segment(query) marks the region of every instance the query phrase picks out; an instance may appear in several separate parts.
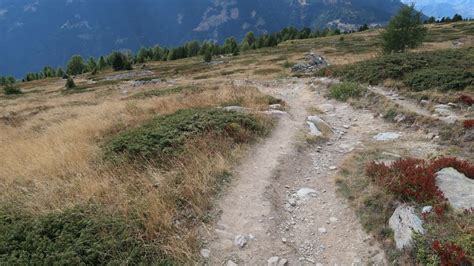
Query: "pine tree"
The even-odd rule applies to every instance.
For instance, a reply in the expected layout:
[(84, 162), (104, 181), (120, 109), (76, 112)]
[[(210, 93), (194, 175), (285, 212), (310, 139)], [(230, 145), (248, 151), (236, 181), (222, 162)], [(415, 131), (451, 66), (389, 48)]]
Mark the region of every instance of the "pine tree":
[(426, 35), (427, 29), (423, 26), (421, 18), (423, 14), (415, 9), (414, 4), (407, 6), (402, 7), (397, 15), (392, 18), (382, 35), (383, 52), (387, 53), (394, 52), (404, 52), (408, 48), (415, 48), (421, 45)]
[(242, 45), (245, 43), (247, 43), (250, 48), (254, 47), (254, 46), (256, 39), (254, 33), (251, 31), (247, 33), (242, 41), (242, 42), (241, 46)]
[(87, 66), (88, 70), (92, 72), (93, 71), (97, 69), (97, 64), (94, 58), (91, 57), (91, 59), (90, 57), (87, 63)]
[(67, 73), (71, 75), (75, 75), (82, 74), (86, 67), (86, 66), (83, 59), (80, 55), (75, 55), (73, 56), (72, 56), (67, 65)]
[(62, 68), (60, 67), (58, 67), (56, 71), (56, 76), (58, 77), (62, 77), (64, 76), (64, 72)]
[(204, 61), (208, 63), (212, 61), (212, 54), (210, 50), (207, 50), (204, 55), (203, 58)]
[(99, 66), (98, 66), (100, 70), (102, 70), (106, 68), (107, 64), (106, 60), (105, 60), (104, 56), (100, 56), (99, 61)]
[(234, 37), (229, 37), (231, 38), (227, 38), (224, 43), (223, 50), (224, 50), (223, 53), (230, 54), (238, 54), (239, 49), (238, 46), (237, 42)]

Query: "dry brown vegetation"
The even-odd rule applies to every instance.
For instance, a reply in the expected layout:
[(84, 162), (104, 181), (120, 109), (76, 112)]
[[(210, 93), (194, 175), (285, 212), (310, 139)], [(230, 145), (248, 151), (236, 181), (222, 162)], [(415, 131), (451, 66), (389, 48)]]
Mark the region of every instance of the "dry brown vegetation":
[[(122, 96), (106, 96), (108, 100), (95, 100), (95, 92), (65, 96), (52, 97), (44, 103), (49, 107), (15, 124), (0, 123), (0, 152), (2, 159), (0, 166), (0, 205), (12, 207), (17, 211), (38, 215), (65, 210), (79, 204), (93, 202), (105, 206), (113, 212), (139, 216), (144, 226), (144, 237), (148, 239), (160, 239), (160, 249), (175, 259), (190, 259), (196, 246), (195, 225), (188, 225), (176, 226), (177, 222), (191, 210), (178, 210), (176, 199), (180, 197), (191, 199), (192, 212), (202, 217), (208, 209), (222, 178), (227, 175), (243, 147), (233, 145), (229, 139), (217, 136), (207, 135), (197, 140), (190, 140), (186, 145), (184, 154), (173, 163), (173, 171), (165, 171), (150, 164), (144, 170), (128, 164), (113, 164), (104, 160), (101, 146), (104, 140), (116, 133), (128, 128), (137, 126), (157, 114), (169, 114), (181, 109), (218, 106), (233, 103), (258, 110), (267, 108), (266, 98), (253, 87), (239, 87), (227, 82), (218, 86), (198, 84), (207, 88), (192, 95), (179, 93), (162, 97), (155, 97), (138, 100), (120, 99)], [(16, 99), (17, 104), (2, 107), (2, 115), (11, 108), (20, 114), (38, 105), (32, 96), (28, 99)], [(177, 177), (181, 185), (176, 187)], [(53, 86), (45, 89), (56, 90)], [(80, 100), (82, 104), (73, 105)]]

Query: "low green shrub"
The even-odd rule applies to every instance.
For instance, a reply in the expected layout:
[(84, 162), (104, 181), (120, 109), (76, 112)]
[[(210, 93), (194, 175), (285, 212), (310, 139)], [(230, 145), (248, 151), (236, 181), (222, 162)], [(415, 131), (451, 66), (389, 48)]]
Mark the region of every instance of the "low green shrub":
[(183, 145), (189, 139), (211, 131), (214, 133), (221, 134), (232, 138), (237, 142), (243, 142), (251, 140), (254, 137), (265, 133), (266, 129), (257, 119), (254, 115), (235, 112), (225, 111), (223, 109), (207, 108), (201, 108), (197, 109), (188, 109), (178, 111), (172, 114), (159, 116), (140, 127), (128, 130), (115, 136), (106, 143), (105, 148), (106, 157), (114, 159), (122, 158), (129, 159), (151, 159), (161, 163), (179, 154), (182, 150)]
[(76, 85), (73, 79), (74, 78), (68, 77), (66, 83), (65, 87), (68, 89), (71, 89), (76, 87)]
[(342, 101), (346, 101), (350, 98), (360, 97), (365, 93), (366, 89), (361, 85), (356, 83), (348, 82), (341, 82), (343, 83), (334, 84), (330, 87), (329, 92), (330, 97)]
[(404, 53), (384, 55), (377, 58), (349, 65), (341, 66), (332, 66), (323, 70), (318, 73), (320, 75), (329, 75), (338, 77), (346, 81), (364, 83), (368, 83), (374, 85), (382, 83), (385, 79), (390, 79), (402, 81), (406, 86), (414, 90), (419, 91), (429, 89), (454, 90), (461, 90), (473, 85), (474, 81), (473, 65), (474, 59), (474, 48), (464, 48), (462, 49), (453, 49), (416, 53)]
[(4, 210), (0, 210), (0, 265), (103, 265), (107, 264), (118, 265), (124, 265), (144, 263), (148, 264), (158, 261), (163, 261), (163, 257), (158, 252), (156, 248), (152, 249), (150, 244), (140, 238), (135, 225), (131, 222), (102, 211), (96, 206), (74, 207), (63, 212), (57, 212), (37, 217), (22, 215)]
[(465, 88), (474, 82), (474, 73), (454, 68), (454, 69), (450, 66), (444, 66), (435, 68), (427, 69), (422, 69), (409, 74), (405, 76), (404, 80), (404, 84), (410, 87), (415, 91), (421, 91), (431, 89), (439, 89), (443, 91), (454, 90), (461, 90)]
[(16, 95), (24, 93), (18, 88), (11, 85), (8, 85), (4, 87), (4, 94), (7, 95)]

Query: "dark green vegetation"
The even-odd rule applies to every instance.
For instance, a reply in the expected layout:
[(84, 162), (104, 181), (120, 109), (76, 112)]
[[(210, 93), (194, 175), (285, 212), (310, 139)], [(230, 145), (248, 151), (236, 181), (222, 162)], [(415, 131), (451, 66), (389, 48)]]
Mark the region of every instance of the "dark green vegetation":
[(382, 44), (384, 53), (399, 52), (403, 52), (407, 49), (412, 49), (421, 45), (426, 35), (427, 30), (422, 23), (422, 13), (416, 10), (413, 3), (411, 6), (406, 6), (402, 7), (397, 15), (393, 17), (382, 34), (381, 36), (383, 41)]
[(350, 98), (353, 98), (360, 97), (365, 93), (366, 89), (361, 85), (356, 83), (350, 82), (343, 82), (341, 83), (335, 84), (330, 87), (329, 92), (330, 97), (341, 101), (346, 101)]
[(412, 90), (417, 91), (432, 89), (439, 89), (444, 91), (451, 90), (460, 90), (473, 88), (474, 74), (474, 48), (467, 48), (463, 49), (456, 49), (442, 50), (430, 52), (396, 54), (386, 55), (370, 60), (350, 65), (335, 67), (331, 67), (325, 72), (347, 81), (364, 83), (368, 83), (374, 85), (382, 83), (385, 79), (390, 79), (402, 81), (405, 86)]
[(211, 131), (220, 135), (224, 135), (232, 138), (237, 142), (242, 142), (253, 138), (250, 136), (261, 135), (266, 131), (264, 127), (258, 123), (257, 118), (252, 115), (234, 112), (228, 112), (221, 109), (193, 109), (181, 110), (169, 115), (160, 116), (152, 120), (140, 127), (126, 131), (112, 138), (105, 146), (107, 157), (111, 158), (124, 157), (136, 160), (140, 158), (145, 159), (153, 159), (159, 162), (164, 162), (180, 153), (185, 142), (190, 139)]
[(110, 64), (115, 71), (126, 70), (131, 70), (132, 66), (131, 55), (119, 52), (113, 52), (109, 57), (108, 59), (110, 63)]
[(4, 90), (4, 94), (7, 95), (16, 95), (24, 93), (18, 88), (13, 85), (7, 85), (2, 89)]
[(0, 264), (5, 265), (101, 265), (108, 264), (117, 265), (145, 263), (152, 263), (162, 256), (156, 253), (158, 249), (152, 249), (152, 242), (140, 239), (137, 225), (99, 209), (95, 205), (85, 207), (77, 207), (61, 212), (53, 213), (38, 217), (31, 217), (14, 213), (4, 210), (0, 211)]
[(68, 89), (71, 89), (76, 87), (76, 85), (74, 81), (71, 77), (68, 77), (66, 83), (65, 87)]

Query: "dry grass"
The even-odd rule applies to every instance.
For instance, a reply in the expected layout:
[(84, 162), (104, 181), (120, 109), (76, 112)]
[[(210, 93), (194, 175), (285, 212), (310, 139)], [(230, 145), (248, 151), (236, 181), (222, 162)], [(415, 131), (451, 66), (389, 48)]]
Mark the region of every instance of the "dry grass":
[[(0, 166), (0, 206), (8, 206), (22, 212), (41, 215), (54, 211), (62, 211), (82, 203), (94, 202), (129, 217), (139, 217), (144, 227), (144, 237), (151, 240), (159, 239), (158, 245), (168, 256), (182, 262), (191, 258), (196, 252), (196, 229), (200, 221), (190, 221), (188, 216), (203, 219), (211, 204), (219, 184), (230, 170), (244, 146), (234, 146), (232, 140), (210, 135), (187, 143), (184, 154), (173, 163), (173, 171), (166, 171), (150, 164), (144, 170), (131, 165), (114, 165), (104, 160), (101, 146), (104, 140), (119, 131), (139, 125), (156, 114), (169, 114), (181, 109), (215, 106), (228, 103), (237, 103), (249, 108), (264, 109), (268, 106), (262, 94), (252, 87), (243, 87), (224, 82), (219, 85), (191, 95), (177, 94), (140, 100), (122, 100), (118, 97), (98, 103), (68, 106), (64, 97), (53, 97), (45, 103), (51, 107), (34, 116), (25, 117), (25, 121), (13, 126), (0, 122), (0, 151), (2, 162)], [(17, 111), (37, 107), (38, 102), (18, 98)], [(190, 208), (182, 211), (178, 205), (184, 198)], [(40, 131), (34, 126), (40, 123), (45, 124)], [(89, 95), (81, 95), (84, 100), (94, 98)], [(58, 114), (63, 114), (63, 119), (58, 119)]]

